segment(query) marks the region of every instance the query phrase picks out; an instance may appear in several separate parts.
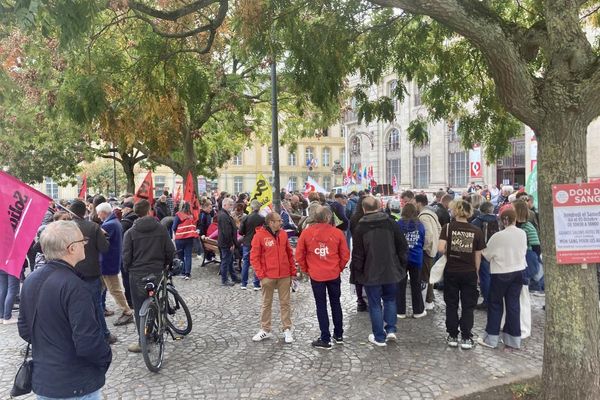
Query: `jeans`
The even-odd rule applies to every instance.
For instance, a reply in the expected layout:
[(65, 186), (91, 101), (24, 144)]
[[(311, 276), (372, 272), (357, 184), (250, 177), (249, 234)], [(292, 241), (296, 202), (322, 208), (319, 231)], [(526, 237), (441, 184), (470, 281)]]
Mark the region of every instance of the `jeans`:
[(406, 315), (406, 290), (408, 275), (410, 275), (411, 295), (413, 314), (419, 314), (423, 313), (424, 309), (423, 297), (421, 291), (420, 268), (408, 265), (408, 274), (399, 284), (399, 289), (396, 297), (397, 313), (401, 315)]
[[(375, 285), (364, 285), (369, 304), (369, 311), (374, 337), (377, 342), (385, 342), (386, 337), (386, 333), (395, 333), (397, 330), (396, 325), (397, 321), (396, 306), (396, 296), (398, 288), (398, 283)], [(382, 300), (383, 302), (383, 311), (382, 308)]]
[(37, 400), (102, 400), (102, 398), (101, 389), (97, 390), (97, 391), (90, 393), (86, 395), (74, 397), (64, 398), (52, 398), (44, 396), (38, 395), (37, 396)]
[[(521, 337), (520, 314), (520, 295), (523, 287), (522, 282), (522, 271), (491, 275), (490, 298), (488, 306), (488, 318), (485, 331), (487, 335), (484, 339), (487, 343), (496, 347), (501, 337), (505, 344), (514, 348), (520, 348)], [(506, 316), (502, 334), (500, 334), (501, 321), (504, 307), (506, 307)]]
[(221, 278), (222, 283), (226, 283), (228, 280), (228, 273), (231, 277), (231, 280), (235, 282), (239, 280), (234, 270), (233, 265), (233, 252), (230, 248), (224, 247), (219, 247), (221, 256), (220, 272)]
[[(243, 287), (247, 287), (249, 273), (250, 263), (249, 258), (250, 256), (251, 246), (247, 245), (242, 245), (242, 259), (241, 284)], [(253, 282), (254, 287), (260, 287), (260, 281), (255, 274)]]
[(20, 280), (0, 269), (0, 319), (9, 320), (12, 316), (12, 309), (15, 302), (16, 296), (18, 295), (20, 287)]
[[(444, 276), (444, 300), (446, 304), (446, 327), (448, 334), (453, 337), (457, 337), (459, 332), (459, 324), (462, 339), (468, 339), (472, 338), (472, 330), (474, 322), (474, 308), (476, 305), (479, 294), (477, 288), (477, 275), (476, 271), (461, 273), (445, 271)], [(462, 312), (459, 320), (458, 313), (459, 301), (461, 306)]]
[(96, 278), (91, 280), (84, 280), (85, 284), (87, 285), (93, 296), (95, 300), (95, 306), (97, 318), (101, 326), (101, 329), (105, 337), (109, 336), (110, 332), (107, 326), (104, 314), (104, 308), (102, 302), (102, 287), (100, 278)]
[(182, 274), (188, 276), (191, 274), (192, 258), (192, 253), (194, 241), (194, 238), (188, 238), (184, 239), (180, 239), (176, 240), (176, 244), (177, 252), (179, 256), (183, 255), (183, 262), (184, 266)]
[(489, 261), (482, 257), (481, 260), (479, 272), (480, 288), (483, 299), (483, 304), (489, 304), (490, 290), (491, 280), (490, 265)]
[(339, 338), (343, 336), (343, 315), (340, 301), (341, 293), (341, 280), (338, 276), (336, 279), (322, 282), (311, 279), (311, 284), (315, 300), (318, 322), (321, 333), (320, 338), (323, 342), (329, 343), (331, 339), (331, 334), (329, 328), (329, 318), (327, 308), (327, 294), (329, 295), (329, 299), (334, 327), (334, 337)]

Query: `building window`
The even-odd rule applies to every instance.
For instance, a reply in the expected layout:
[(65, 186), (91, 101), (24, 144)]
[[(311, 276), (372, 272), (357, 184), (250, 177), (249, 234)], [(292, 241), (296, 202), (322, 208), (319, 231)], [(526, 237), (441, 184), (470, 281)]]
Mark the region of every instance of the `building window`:
[(398, 130), (396, 129), (392, 129), (388, 137), (387, 146), (387, 151), (392, 151), (399, 150), (400, 148), (400, 134)]
[(242, 166), (243, 161), (242, 160), (242, 154), (241, 152), (237, 154), (236, 154), (233, 159), (232, 164), (235, 166)]
[(401, 179), (400, 158), (394, 158), (392, 159), (386, 159), (386, 171), (387, 183), (392, 184), (394, 175), (396, 178), (396, 182), (399, 186)]
[(328, 137), (329, 135), (329, 128), (323, 128), (321, 131), (321, 136), (324, 137)]
[(449, 175), (448, 179), (450, 187), (466, 187), (468, 180), (468, 156), (467, 152), (463, 151), (457, 151), (455, 152), (450, 152), (448, 165)]
[(415, 82), (414, 81), (413, 88), (414, 88), (413, 91), (414, 95), (413, 96), (413, 106), (420, 106), (421, 104), (421, 92), (419, 87), (417, 83)]
[(394, 112), (398, 112), (399, 108), (399, 103), (397, 98), (394, 93), (396, 89), (398, 84), (397, 80), (393, 80), (388, 83), (388, 96), (390, 97), (394, 110)]
[(295, 153), (291, 152), (288, 152), (288, 165), (291, 166), (296, 166), (296, 157)]
[(322, 166), (326, 167), (330, 167), (331, 152), (329, 148), (323, 148), (322, 153)]
[(154, 197), (159, 197), (163, 194), (165, 185), (166, 177), (160, 175), (156, 175), (154, 178)]
[(295, 176), (290, 176), (289, 179), (289, 187), (290, 191), (296, 191), (297, 189), (297, 177)]
[(392, 129), (389, 133), (385, 149), (386, 151), (386, 175), (387, 183), (392, 183), (394, 175), (396, 178), (396, 182), (399, 186), (401, 180), (400, 171), (400, 158), (401, 154), (400, 139), (400, 133), (398, 129)]
[(415, 156), (413, 160), (413, 184), (414, 188), (420, 189), (429, 187), (429, 169), (430, 159), (429, 154), (425, 156)]
[(235, 176), (237, 177), (234, 177), (234, 193), (237, 194), (243, 192), (243, 177), (239, 176)]
[(331, 185), (331, 177), (327, 176), (326, 176), (324, 177), (323, 178), (323, 188), (328, 191), (330, 191), (332, 186)]
[(340, 158), (339, 156), (340, 161), (340, 165), (344, 168), (346, 167), (345, 150), (345, 149), (343, 146), (340, 150)]
[(268, 165), (272, 165), (273, 163), (272, 147), (270, 146), (269, 145), (267, 152), (267, 161)]
[(349, 105), (348, 106), (348, 110), (346, 111), (345, 118), (347, 122), (357, 121), (357, 112), (356, 107), (357, 109), (356, 99), (352, 98)]
[(53, 199), (58, 199), (58, 185), (54, 182), (52, 178), (46, 177), (45, 180), (46, 194)]
[(314, 157), (314, 151), (312, 147), (306, 147), (305, 152), (305, 163), (308, 167), (310, 165)]

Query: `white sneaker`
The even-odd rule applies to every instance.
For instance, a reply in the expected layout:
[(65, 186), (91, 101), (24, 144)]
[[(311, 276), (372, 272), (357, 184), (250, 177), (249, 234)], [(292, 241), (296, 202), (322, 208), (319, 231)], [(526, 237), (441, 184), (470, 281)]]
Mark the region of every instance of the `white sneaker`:
[(432, 310), (436, 307), (435, 306), (434, 302), (425, 302), (425, 310)]
[(258, 332), (252, 339), (253, 341), (258, 342), (263, 340), (272, 338), (272, 336), (273, 336), (271, 332), (267, 332), (261, 329)]
[(254, 290), (255, 291), (260, 291), (261, 289), (261, 287), (256, 287), (255, 285)]
[(406, 319), (406, 314), (397, 314), (397, 318), (400, 319)]
[(425, 317), (427, 315), (427, 311), (425, 309), (422, 313), (418, 314), (413, 314), (413, 318), (417, 319), (420, 318)]
[(240, 286), (240, 289), (243, 290), (247, 290), (247, 286)]
[(7, 320), (3, 320), (3, 322), (1, 322), (5, 325), (15, 324), (19, 321), (14, 316)]
[(285, 343), (293, 343), (294, 339), (293, 338), (292, 332), (290, 329), (286, 329), (284, 332), (284, 339)]
[(368, 338), (369, 342), (379, 347), (385, 347), (387, 344), (384, 342), (377, 342), (375, 339), (374, 334), (369, 334)]
[(386, 340), (387, 341), (397, 341), (397, 337), (395, 333), (391, 332), (389, 333), (387, 333)]

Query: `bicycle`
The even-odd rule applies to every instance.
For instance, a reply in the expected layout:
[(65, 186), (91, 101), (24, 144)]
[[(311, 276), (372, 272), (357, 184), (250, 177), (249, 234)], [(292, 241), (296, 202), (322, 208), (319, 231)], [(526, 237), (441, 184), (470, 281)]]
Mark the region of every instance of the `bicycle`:
[[(176, 275), (181, 267), (181, 260), (175, 259), (172, 266), (163, 270), (159, 281), (157, 276), (151, 275), (144, 277), (145, 287), (148, 297), (141, 306), (139, 325), (141, 351), (147, 368), (153, 372), (158, 372), (162, 366), (164, 356), (165, 334), (169, 333), (173, 340), (179, 340), (192, 331), (192, 321), (190, 311), (186, 304), (173, 285), (172, 276)], [(176, 337), (175, 334), (182, 335)], [(178, 311), (182, 309), (183, 313)]]

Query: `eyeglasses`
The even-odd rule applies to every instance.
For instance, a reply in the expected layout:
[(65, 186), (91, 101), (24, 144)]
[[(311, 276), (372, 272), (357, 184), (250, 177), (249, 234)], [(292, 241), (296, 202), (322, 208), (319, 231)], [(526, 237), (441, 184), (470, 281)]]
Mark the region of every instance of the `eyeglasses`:
[(84, 237), (83, 239), (71, 242), (67, 247), (68, 248), (73, 245), (77, 243), (83, 243), (85, 246), (88, 243), (89, 239), (90, 238)]

